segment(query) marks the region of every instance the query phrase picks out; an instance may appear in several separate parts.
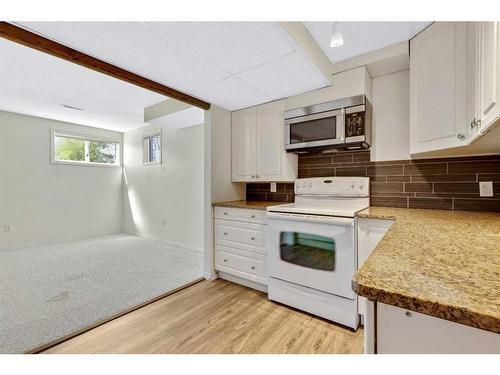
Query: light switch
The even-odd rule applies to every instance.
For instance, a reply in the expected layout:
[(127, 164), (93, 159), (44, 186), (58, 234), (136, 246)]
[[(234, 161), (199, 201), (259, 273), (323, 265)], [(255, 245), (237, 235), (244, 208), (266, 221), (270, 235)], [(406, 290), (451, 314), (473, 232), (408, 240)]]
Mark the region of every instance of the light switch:
[(275, 182), (271, 182), (270, 185), (270, 192), (274, 193), (275, 192), (277, 191), (277, 183)]

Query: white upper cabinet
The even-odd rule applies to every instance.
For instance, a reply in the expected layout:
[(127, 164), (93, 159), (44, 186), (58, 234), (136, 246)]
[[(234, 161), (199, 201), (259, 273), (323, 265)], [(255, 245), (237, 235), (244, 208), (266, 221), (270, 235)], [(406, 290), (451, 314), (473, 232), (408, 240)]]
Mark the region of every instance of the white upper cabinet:
[(256, 139), (257, 127), (256, 108), (249, 108), (232, 113), (232, 181), (242, 181), (254, 179), (256, 176), (256, 164), (257, 160), (256, 153)]
[(441, 22), (433, 24), (410, 41), (410, 150), (411, 154), (440, 150), (462, 146), (468, 143), (467, 98), (467, 24), (463, 22)]
[(285, 100), (279, 100), (254, 107), (232, 112), (232, 182), (294, 181), (297, 176), (297, 155), (288, 153), (284, 150), (284, 122)]
[(483, 134), (495, 124), (499, 120), (500, 114), (499, 92), (500, 90), (500, 22), (482, 22), (478, 24), (478, 41), (479, 65), (478, 76), (479, 86), (479, 106), (478, 117), (475, 121), (480, 120), (479, 125), (479, 133)]

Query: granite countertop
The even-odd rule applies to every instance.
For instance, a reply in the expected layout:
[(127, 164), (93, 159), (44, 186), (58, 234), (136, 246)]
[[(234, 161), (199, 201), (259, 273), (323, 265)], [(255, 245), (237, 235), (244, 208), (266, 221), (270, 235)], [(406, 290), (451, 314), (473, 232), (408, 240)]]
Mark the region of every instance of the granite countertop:
[(360, 218), (392, 219), (396, 220), (376, 248), (353, 278), (353, 290), (360, 295), (370, 299), (490, 331), (500, 333), (500, 214), (399, 208), (371, 207), (359, 213)]
[(280, 202), (258, 201), (254, 201), (238, 200), (240, 201), (217, 202), (211, 204), (215, 207), (219, 207), (240, 208), (266, 210), (268, 207), (282, 204), (286, 204), (288, 202)]

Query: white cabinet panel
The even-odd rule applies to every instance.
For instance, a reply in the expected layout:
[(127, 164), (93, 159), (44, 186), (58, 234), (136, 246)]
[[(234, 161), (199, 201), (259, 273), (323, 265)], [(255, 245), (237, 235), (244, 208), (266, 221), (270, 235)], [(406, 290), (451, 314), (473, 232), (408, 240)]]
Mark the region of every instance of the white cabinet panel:
[(256, 155), (257, 131), (256, 108), (249, 108), (232, 113), (232, 181), (246, 181), (255, 179), (257, 174)]
[[(394, 221), (390, 220), (361, 218), (358, 221), (358, 269), (361, 267), (368, 257), (374, 250)], [(359, 314), (365, 316), (366, 314), (366, 298), (359, 296), (358, 299), (358, 310)]]
[(253, 224), (240, 222), (236, 222), (225, 220), (215, 220), (215, 240), (216, 244), (221, 244), (232, 247), (265, 254), (265, 235), (264, 230), (265, 226), (257, 224)]
[(297, 155), (288, 153), (284, 150), (284, 120), (285, 100), (280, 100), (258, 106), (237, 111), (232, 113), (232, 181), (236, 182), (279, 181), (294, 181), (297, 176)]
[(262, 210), (258, 210), (241, 208), (219, 207), (214, 207), (214, 216), (216, 219), (231, 220), (246, 222), (251, 223), (264, 224), (266, 219), (266, 211)]
[(381, 303), (377, 303), (376, 322), (376, 337), (377, 354), (399, 354), (403, 353), (412, 354), (492, 353), (500, 353), (500, 334), (479, 329), (420, 313)]
[(479, 76), (480, 112), (480, 133), (484, 133), (489, 127), (497, 121), (500, 115), (499, 93), (500, 87), (500, 37), (499, 22), (481, 22), (479, 25)]
[(268, 181), (279, 180), (283, 173), (283, 163), (284, 159), (282, 155), (284, 151), (284, 119), (285, 103), (284, 100), (265, 104), (257, 107), (257, 133), (259, 142), (257, 142), (257, 153), (258, 179)]
[(437, 22), (411, 40), (410, 47), (410, 149), (411, 154), (462, 146), (467, 143), (467, 25), (463, 22)]
[(250, 256), (243, 251), (226, 247), (220, 245), (216, 245), (215, 254), (215, 265), (216, 269), (246, 279), (263, 284), (267, 284), (266, 283), (265, 257), (260, 258), (253, 256), (255, 255)]

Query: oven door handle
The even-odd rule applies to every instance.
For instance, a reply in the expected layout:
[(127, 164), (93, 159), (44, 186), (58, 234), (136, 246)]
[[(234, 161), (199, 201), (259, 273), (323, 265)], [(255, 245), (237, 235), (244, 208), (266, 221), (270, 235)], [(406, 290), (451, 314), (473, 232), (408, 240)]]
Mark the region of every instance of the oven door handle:
[(354, 219), (352, 218), (333, 217), (325, 216), (312, 215), (294, 214), (274, 212), (267, 212), (267, 217), (269, 218), (282, 220), (301, 221), (313, 222), (330, 224), (348, 226), (354, 226)]

